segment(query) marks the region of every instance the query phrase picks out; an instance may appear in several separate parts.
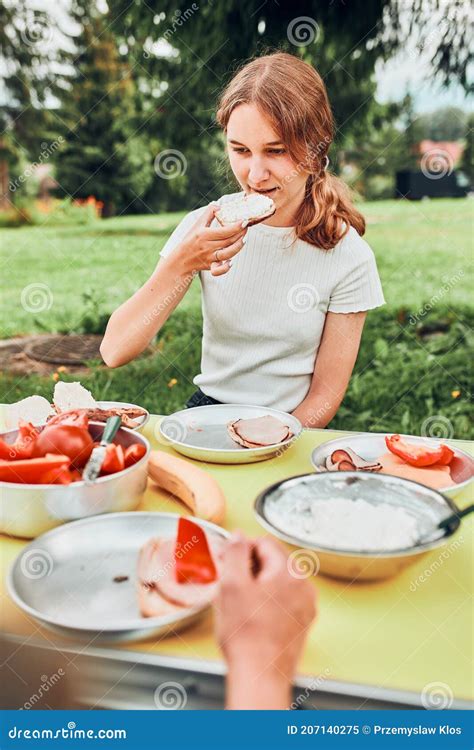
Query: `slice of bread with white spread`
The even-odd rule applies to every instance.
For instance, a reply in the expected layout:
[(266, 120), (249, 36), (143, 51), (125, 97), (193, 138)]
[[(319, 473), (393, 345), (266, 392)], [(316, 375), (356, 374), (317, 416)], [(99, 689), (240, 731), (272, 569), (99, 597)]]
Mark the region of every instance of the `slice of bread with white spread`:
[(98, 408), (98, 404), (93, 397), (90, 391), (85, 388), (78, 382), (70, 382), (58, 381), (55, 386), (53, 400), (54, 405), (59, 413), (77, 409), (91, 409)]
[(274, 201), (267, 196), (256, 193), (251, 193), (247, 195), (238, 195), (230, 200), (226, 200), (215, 214), (215, 217), (221, 225), (225, 226), (239, 222), (247, 221), (249, 226), (257, 223), (269, 217), (274, 213), (276, 209)]

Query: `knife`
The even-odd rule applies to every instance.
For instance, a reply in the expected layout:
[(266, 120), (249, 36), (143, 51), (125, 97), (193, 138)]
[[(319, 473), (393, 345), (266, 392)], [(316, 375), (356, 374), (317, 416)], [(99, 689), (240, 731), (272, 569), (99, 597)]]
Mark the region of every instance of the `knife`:
[(82, 477), (87, 484), (93, 483), (97, 478), (99, 474), (105, 457), (107, 446), (111, 444), (121, 424), (121, 418), (118, 416), (113, 416), (108, 418), (103, 431), (102, 438), (99, 445), (94, 448), (88, 461), (84, 469)]

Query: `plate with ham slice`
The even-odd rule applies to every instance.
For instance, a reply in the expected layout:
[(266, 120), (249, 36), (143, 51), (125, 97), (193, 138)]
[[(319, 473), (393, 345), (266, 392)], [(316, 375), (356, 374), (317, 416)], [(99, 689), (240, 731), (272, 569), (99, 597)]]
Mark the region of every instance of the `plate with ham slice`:
[(166, 635), (191, 624), (206, 612), (215, 597), (222, 563), (222, 556), (228, 534), (223, 528), (200, 519), (190, 518), (171, 513), (137, 512), (124, 512), (96, 516), (67, 524), (41, 535), (22, 550), (11, 567), (8, 579), (8, 590), (15, 603), (30, 617), (51, 630), (87, 643), (135, 640)]
[[(453, 440), (446, 441), (425, 437), (385, 434), (362, 434), (338, 438), (320, 445), (312, 453), (311, 460), (316, 471), (359, 471), (386, 474), (414, 481), (441, 492), (453, 499), (472, 482), (474, 475), (474, 459), (459, 447), (459, 441)], [(447, 458), (441, 450), (444, 445)]]
[(234, 404), (224, 404), (190, 408), (177, 412), (163, 419), (159, 427), (159, 439), (162, 444), (170, 445), (177, 451), (191, 458), (207, 462), (235, 464), (256, 462), (269, 459), (279, 455), (290, 446), (302, 431), (302, 426), (298, 419), (291, 415), (278, 410), (250, 405)]

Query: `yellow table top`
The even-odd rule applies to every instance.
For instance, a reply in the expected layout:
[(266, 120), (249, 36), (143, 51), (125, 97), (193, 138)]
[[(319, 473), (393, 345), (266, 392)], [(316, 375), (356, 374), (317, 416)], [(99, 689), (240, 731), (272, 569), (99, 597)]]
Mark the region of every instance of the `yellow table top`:
[[(441, 682), (448, 686), (456, 699), (468, 700), (473, 697), (472, 672), (472, 515), (463, 520), (462, 528), (445, 547), (435, 550), (393, 579), (371, 583), (350, 583), (319, 576), (314, 580), (319, 592), (319, 616), (310, 633), (299, 667), (299, 673), (324, 679), (388, 689), (420, 693), (428, 683)], [(268, 485), (292, 475), (311, 471), (310, 455), (313, 448), (341, 434), (325, 430), (305, 430), (296, 443), (279, 458), (257, 463), (231, 466), (209, 464), (205, 467), (220, 483), (227, 497), (228, 507), (225, 527), (230, 530), (239, 528), (253, 537), (265, 533), (254, 518), (253, 503), (258, 493)], [(211, 613), (196, 625), (168, 637), (121, 645), (113, 644), (112, 648), (155, 655), (209, 661), (222, 659), (213, 636), (212, 618)], [(2, 576), (0, 602), (2, 630), (51, 644), (74, 645), (44, 629), (14, 605), (6, 593)], [(185, 506), (150, 485), (138, 510), (186, 512)], [(0, 536), (0, 552), (4, 571), (25, 545), (25, 541)], [(155, 440), (157, 417), (153, 417), (143, 431), (154, 447), (173, 452)], [(468, 503), (467, 491), (455, 498), (461, 508)], [(474, 453), (474, 444), (455, 441), (460, 448)], [(418, 577), (424, 574), (424, 582)]]

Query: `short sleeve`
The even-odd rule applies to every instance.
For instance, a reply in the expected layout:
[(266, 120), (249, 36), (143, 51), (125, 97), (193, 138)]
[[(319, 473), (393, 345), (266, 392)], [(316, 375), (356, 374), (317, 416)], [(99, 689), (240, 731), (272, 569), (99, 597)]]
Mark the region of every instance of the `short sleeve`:
[(365, 311), (379, 307), (385, 304), (383, 292), (374, 254), (369, 245), (357, 234), (356, 230), (352, 228), (335, 249), (337, 257), (335, 284), (330, 295), (328, 311), (338, 313), (351, 313)]
[(206, 205), (188, 213), (181, 221), (172, 233), (168, 239), (160, 252), (160, 256), (164, 258), (169, 256), (170, 254), (185, 237), (195, 222), (206, 209)]

